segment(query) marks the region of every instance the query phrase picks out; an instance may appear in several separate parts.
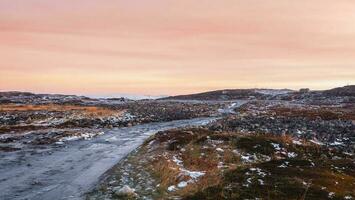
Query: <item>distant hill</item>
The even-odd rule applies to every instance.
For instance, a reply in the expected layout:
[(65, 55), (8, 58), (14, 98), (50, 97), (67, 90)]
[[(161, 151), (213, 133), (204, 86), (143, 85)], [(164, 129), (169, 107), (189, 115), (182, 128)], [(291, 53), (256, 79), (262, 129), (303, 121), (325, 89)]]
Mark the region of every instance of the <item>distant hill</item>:
[(323, 91), (324, 96), (325, 95), (332, 96), (348, 96), (355, 97), (355, 85), (347, 85), (349, 86), (340, 87), (328, 90)]
[(287, 95), (285, 94), (296, 92), (288, 89), (228, 89), (226, 90), (221, 90), (199, 93), (195, 94), (183, 95), (166, 97), (161, 99), (170, 100), (223, 100), (244, 99), (265, 99), (270, 98), (281, 95)]
[[(351, 102), (354, 102), (355, 96), (355, 85), (350, 85), (321, 91), (312, 91), (306, 88), (296, 91), (288, 89), (230, 89), (211, 91), (201, 93), (182, 95), (161, 98), (158, 100), (207, 100), (214, 101), (227, 100), (225, 101), (238, 99), (242, 100), (253, 99), (264, 100), (268, 99), (273, 100), (279, 100), (308, 99), (308, 100), (336, 98), (347, 99)], [(37, 94), (26, 92), (11, 91), (9, 92), (0, 92), (0, 103), (34, 103), (38, 104), (45, 103), (63, 103), (80, 104), (101, 101), (109, 101), (113, 102), (122, 101), (130, 101), (130, 99), (124, 98), (107, 98), (103, 99), (99, 98), (93, 98), (82, 96), (54, 94)]]
[(350, 85), (348, 86), (340, 87), (328, 90), (318, 91), (310, 91), (307, 89), (301, 89), (300, 91), (296, 91), (287, 89), (233, 89), (219, 90), (200, 93), (194, 94), (182, 95), (166, 97), (160, 99), (167, 100), (223, 100), (246, 99), (258, 99), (262, 100), (269, 99), (291, 99), (298, 98), (296, 99), (309, 98), (317, 98), (321, 97), (325, 98), (330, 97), (355, 97), (355, 85)]
[(123, 98), (115, 98), (101, 99), (91, 98), (84, 96), (71, 95), (53, 94), (36, 94), (28, 92), (11, 91), (8, 91), (4, 92), (0, 92), (0, 104), (3, 103), (3, 104), (7, 103), (26, 104), (46, 104), (50, 103), (63, 104), (67, 104), (84, 105), (103, 103), (105, 104), (129, 101), (129, 99)]
[(93, 100), (89, 98), (82, 96), (71, 95), (51, 94), (36, 94), (28, 92), (10, 91), (6, 91), (8, 92), (0, 92), (0, 103), (33, 103), (37, 104), (46, 103), (80, 103), (84, 100)]

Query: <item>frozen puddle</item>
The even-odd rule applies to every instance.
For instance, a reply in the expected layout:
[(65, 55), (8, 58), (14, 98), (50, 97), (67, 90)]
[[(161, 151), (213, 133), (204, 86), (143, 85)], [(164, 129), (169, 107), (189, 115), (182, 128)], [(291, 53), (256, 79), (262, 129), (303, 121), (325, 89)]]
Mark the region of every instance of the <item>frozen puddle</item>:
[(114, 129), (90, 140), (83, 140), (66, 142), (62, 147), (52, 145), (42, 150), (38, 149), (31, 149), (12, 152), (0, 152), (0, 199), (4, 200), (21, 199), (48, 199), (52, 200), (59, 199), (83, 199), (86, 192), (93, 188), (102, 175), (128, 154), (142, 144), (146, 138), (159, 131), (175, 128), (193, 125), (201, 125), (213, 120), (213, 118), (198, 118), (200, 119), (182, 120), (169, 122), (153, 123), (131, 127), (121, 128)]

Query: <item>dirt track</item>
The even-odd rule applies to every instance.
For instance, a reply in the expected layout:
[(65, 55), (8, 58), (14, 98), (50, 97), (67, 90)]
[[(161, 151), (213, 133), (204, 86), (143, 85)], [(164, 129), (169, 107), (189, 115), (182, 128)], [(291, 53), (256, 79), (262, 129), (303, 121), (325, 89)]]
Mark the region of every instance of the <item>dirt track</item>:
[(108, 131), (103, 135), (94, 138), (90, 140), (71, 141), (62, 146), (54, 145), (49, 145), (42, 149), (24, 149), (20, 151), (0, 153), (0, 186), (1, 190), (0, 199), (6, 200), (11, 199), (82, 199), (84, 194), (92, 188), (100, 178), (100, 176), (128, 154), (142, 144), (145, 139), (156, 132), (173, 128), (204, 124), (214, 119), (212, 118), (197, 118), (199, 119), (183, 120), (159, 123), (153, 123), (124, 128), (119, 128)]

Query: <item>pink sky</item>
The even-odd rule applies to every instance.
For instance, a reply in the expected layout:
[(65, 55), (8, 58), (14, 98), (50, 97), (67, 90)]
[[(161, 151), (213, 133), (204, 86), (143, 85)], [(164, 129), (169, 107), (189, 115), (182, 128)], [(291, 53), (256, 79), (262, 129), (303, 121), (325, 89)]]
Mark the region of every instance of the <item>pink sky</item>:
[(197, 1), (175, 0), (104, 0), (0, 0), (0, 90), (16, 90), (48, 93), (95, 94), (129, 93), (158, 95), (163, 94), (179, 94), (226, 88), (292, 88), (309, 87), (315, 89), (323, 89), (355, 83), (355, 0), (271, 0), (201, 0)]

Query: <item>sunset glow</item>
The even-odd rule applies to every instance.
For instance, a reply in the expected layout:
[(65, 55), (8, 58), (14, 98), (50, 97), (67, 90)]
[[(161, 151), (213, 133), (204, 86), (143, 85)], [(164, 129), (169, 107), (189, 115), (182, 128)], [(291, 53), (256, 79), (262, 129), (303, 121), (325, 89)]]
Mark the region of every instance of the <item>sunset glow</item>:
[(45, 93), (56, 93), (98, 95), (121, 93), (164, 95), (180, 94), (227, 88), (286, 88), (297, 89), (303, 87), (309, 87), (313, 89), (324, 89), (355, 83), (355, 0), (315, 0), (309, 1), (275, 0), (271, 1), (259, 0), (202, 0), (198, 1), (174, 0), (57, 0), (0, 0), (0, 91), (15, 90)]

